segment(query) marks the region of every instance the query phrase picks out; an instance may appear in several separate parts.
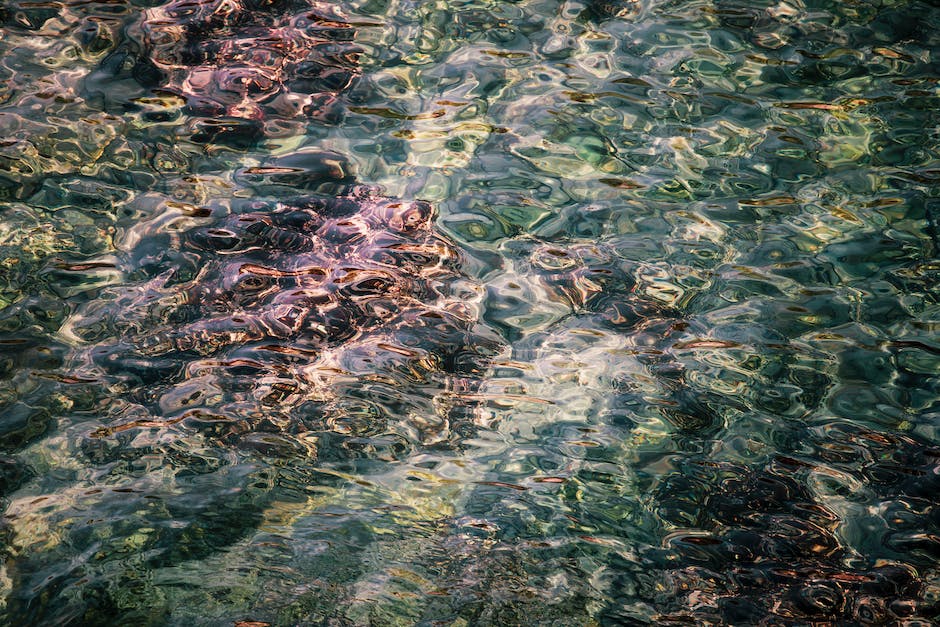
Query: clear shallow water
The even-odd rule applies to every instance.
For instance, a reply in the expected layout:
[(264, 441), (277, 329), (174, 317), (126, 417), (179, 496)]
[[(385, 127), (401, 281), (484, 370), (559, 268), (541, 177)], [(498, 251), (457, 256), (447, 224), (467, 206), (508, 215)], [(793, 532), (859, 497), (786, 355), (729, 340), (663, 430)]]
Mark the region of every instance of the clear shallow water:
[(4, 619), (11, 623), (294, 624), (683, 624), (930, 623), (937, 611), (938, 327), (938, 9), (927, 3), (432, 3), (134, 5), (117, 3), (43, 4), (4, 4), (0, 99), (0, 281)]

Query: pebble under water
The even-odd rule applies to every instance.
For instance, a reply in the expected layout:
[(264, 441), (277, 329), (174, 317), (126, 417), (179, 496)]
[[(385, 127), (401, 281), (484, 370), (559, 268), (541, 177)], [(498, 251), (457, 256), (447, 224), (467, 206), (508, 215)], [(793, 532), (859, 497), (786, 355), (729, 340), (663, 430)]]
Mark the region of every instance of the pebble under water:
[(398, 0), (0, 0), (0, 624), (22, 625), (931, 625), (940, 620), (940, 8), (936, 0), (469, 0), (445, 3)]

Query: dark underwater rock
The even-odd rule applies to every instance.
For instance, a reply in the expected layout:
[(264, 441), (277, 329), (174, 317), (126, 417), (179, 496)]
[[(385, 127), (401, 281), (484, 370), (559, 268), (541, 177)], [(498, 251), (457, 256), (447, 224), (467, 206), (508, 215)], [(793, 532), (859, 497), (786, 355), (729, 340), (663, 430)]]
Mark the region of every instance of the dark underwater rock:
[[(64, 504), (43, 516), (67, 541), (40, 548), (22, 535), (13, 544), (10, 572), (16, 592), (9, 600), (6, 617), (37, 622), (130, 621), (149, 603), (154, 617), (165, 611), (157, 595), (133, 604), (120, 600), (142, 569), (149, 572), (216, 555), (257, 530), (273, 500), (287, 498), (277, 487), (282, 466), (308, 473), (319, 466), (378, 466), (406, 458), (425, 447), (457, 448), (474, 430), (474, 393), (503, 339), (477, 322), (481, 289), (462, 273), (457, 247), (434, 229), (434, 208), (426, 202), (392, 199), (354, 182), (347, 159), (334, 153), (300, 152), (239, 173), (237, 179), (263, 193), (278, 191), (280, 195), (225, 199), (208, 208), (187, 210), (184, 228), (167, 228), (167, 216), (179, 211), (175, 202), (153, 193), (136, 201), (157, 206), (153, 217), (128, 232), (121, 268), (130, 279), (120, 287), (108, 288), (71, 317), (69, 332), (87, 345), (71, 362), (81, 364), (74, 378), (103, 383), (96, 421), (75, 433), (75, 453), (95, 471), (94, 489), (76, 487), (78, 500), (110, 515), (72, 524), (80, 505)], [(41, 434), (50, 418), (19, 402), (7, 418), (7, 439), (15, 449)], [(89, 554), (73, 566), (67, 556), (69, 546), (85, 546)], [(331, 184), (337, 195), (312, 192)], [(26, 515), (17, 505), (10, 520)], [(20, 472), (11, 466), (10, 481)]]
[(586, 7), (581, 14), (581, 18), (601, 23), (607, 20), (616, 19), (634, 19), (639, 16), (643, 8), (640, 0), (592, 0), (586, 3)]
[[(798, 622), (829, 621), (839, 624), (885, 624), (905, 620), (935, 620), (939, 610), (924, 589), (938, 551), (933, 539), (938, 530), (936, 479), (940, 454), (935, 447), (912, 437), (885, 434), (840, 421), (805, 431), (799, 452), (792, 457), (777, 455), (768, 464), (751, 466), (724, 463), (690, 462), (662, 481), (657, 495), (662, 519), (677, 526), (657, 560), (682, 565), (666, 569), (666, 584), (659, 596), (660, 608), (674, 607), (660, 616), (664, 624), (680, 624), (684, 621), (729, 624), (757, 622), (768, 619)], [(872, 504), (871, 514), (848, 525), (839, 510), (841, 500)], [(860, 492), (849, 491), (854, 484)]]
[(147, 11), (139, 24), (143, 54), (139, 63), (151, 69), (140, 76), (149, 84), (158, 76), (161, 89), (184, 97), (188, 114), (196, 117), (190, 122), (193, 140), (202, 143), (222, 143), (245, 148), (277, 128), (277, 120), (310, 119), (328, 123), (338, 119), (338, 95), (349, 89), (359, 76), (358, 57), (360, 50), (353, 42), (355, 32), (339, 6), (320, 2), (288, 1), (261, 2), (235, 0), (175, 0)]

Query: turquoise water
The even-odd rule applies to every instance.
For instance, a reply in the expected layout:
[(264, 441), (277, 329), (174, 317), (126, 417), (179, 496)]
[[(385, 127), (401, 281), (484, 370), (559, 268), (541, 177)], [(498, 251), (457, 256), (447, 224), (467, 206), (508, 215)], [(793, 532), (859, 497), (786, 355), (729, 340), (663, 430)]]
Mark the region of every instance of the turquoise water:
[(99, 625), (676, 625), (931, 624), (940, 614), (940, 339), (940, 7), (930, 2), (553, 2), (314, 2), (298, 0), (6, 2), (0, 6), (0, 525), (0, 615), (5, 623)]

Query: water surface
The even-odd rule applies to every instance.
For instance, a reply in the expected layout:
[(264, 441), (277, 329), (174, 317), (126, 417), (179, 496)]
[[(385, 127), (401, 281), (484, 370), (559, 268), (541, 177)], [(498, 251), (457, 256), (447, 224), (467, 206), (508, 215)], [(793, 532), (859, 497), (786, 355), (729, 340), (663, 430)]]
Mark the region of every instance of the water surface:
[(11, 624), (388, 625), (435, 624), (930, 624), (940, 613), (938, 474), (940, 467), (940, 159), (940, 8), (925, 1), (427, 2), (256, 0), (240, 2), (7, 2), (0, 9), (0, 484), (3, 500), (2, 618)]

